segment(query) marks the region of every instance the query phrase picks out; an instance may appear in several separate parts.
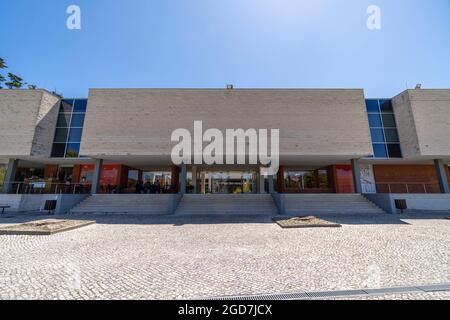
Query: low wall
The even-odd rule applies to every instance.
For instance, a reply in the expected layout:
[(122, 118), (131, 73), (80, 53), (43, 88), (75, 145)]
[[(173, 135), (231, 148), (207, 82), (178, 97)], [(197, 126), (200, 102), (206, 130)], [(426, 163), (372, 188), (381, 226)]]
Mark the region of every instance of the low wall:
[(450, 194), (364, 194), (364, 196), (389, 213), (395, 214), (400, 212), (400, 210), (397, 210), (395, 206), (395, 200), (399, 199), (407, 201), (408, 210), (428, 212), (450, 212)]
[(5, 210), (5, 212), (32, 212), (43, 211), (46, 200), (57, 200), (57, 207), (55, 211), (56, 214), (63, 214), (67, 212), (76, 205), (85, 199), (88, 195), (20, 195), (0, 194), (0, 205), (10, 206), (11, 208)]

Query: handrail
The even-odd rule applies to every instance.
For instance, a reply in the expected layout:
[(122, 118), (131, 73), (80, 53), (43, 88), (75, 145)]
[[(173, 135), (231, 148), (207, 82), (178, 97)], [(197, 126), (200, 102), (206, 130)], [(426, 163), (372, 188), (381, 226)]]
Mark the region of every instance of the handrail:
[(83, 182), (76, 183), (62, 182), (57, 182), (41, 180), (32, 180), (28, 181), (3, 182), (3, 191), (6, 185), (11, 187), (8, 189), (10, 194), (83, 194), (90, 193), (91, 187), (91, 183)]
[[(439, 190), (439, 184), (435, 183), (412, 182), (392, 182), (394, 183), (388, 182), (384, 183), (380, 182), (381, 183), (376, 183), (377, 189), (377, 190), (380, 194), (382, 192), (379, 192), (379, 186), (387, 186), (388, 188), (388, 193), (396, 193), (391, 189), (396, 186), (404, 186), (406, 190), (406, 193), (410, 193), (411, 190), (411, 186), (421, 186), (423, 189), (423, 193), (434, 193), (433, 191), (429, 191), (426, 186), (431, 186), (431, 190), (434, 187), (438, 187), (435, 189)], [(413, 191), (415, 192), (411, 192), (412, 193), (417, 193), (417, 191)]]

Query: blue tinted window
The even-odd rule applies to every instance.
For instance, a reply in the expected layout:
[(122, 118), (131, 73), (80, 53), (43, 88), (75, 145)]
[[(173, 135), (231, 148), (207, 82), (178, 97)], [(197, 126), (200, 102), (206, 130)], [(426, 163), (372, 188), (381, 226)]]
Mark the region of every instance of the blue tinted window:
[(385, 144), (373, 144), (374, 153), (375, 157), (380, 158), (387, 158), (388, 156)]
[(377, 142), (384, 143), (385, 141), (384, 136), (383, 129), (371, 129), (372, 142)]
[(70, 129), (69, 138), (68, 142), (81, 142), (82, 130), (81, 128), (72, 129), (74, 128)]
[(85, 99), (76, 99), (74, 105), (74, 112), (86, 112), (87, 104), (87, 100)]
[(67, 145), (66, 157), (68, 158), (77, 158), (79, 154), (80, 146), (80, 144), (78, 143), (70, 143), (68, 144)]
[(378, 113), (379, 111), (380, 113), (379, 108), (378, 100), (377, 100), (369, 99), (371, 100), (366, 100), (366, 103), (367, 111), (372, 113), (373, 112)]
[(379, 114), (369, 114), (369, 124), (371, 128), (378, 127), (382, 127), (382, 125), (381, 118)]
[(78, 114), (74, 113), (72, 116), (71, 127), (83, 127), (84, 124), (85, 114)]

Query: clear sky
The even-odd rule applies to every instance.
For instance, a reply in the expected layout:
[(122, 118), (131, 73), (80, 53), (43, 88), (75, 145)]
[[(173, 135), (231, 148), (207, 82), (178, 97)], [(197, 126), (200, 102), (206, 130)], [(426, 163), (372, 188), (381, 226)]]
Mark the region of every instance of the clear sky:
[[(88, 88), (116, 87), (199, 88), (224, 88), (229, 82), (240, 88), (365, 88), (367, 97), (390, 97), (420, 82), (424, 88), (450, 88), (450, 0), (213, 0), (16, 0), (12, 1), (0, 0), (0, 57), (6, 59), (11, 71), (20, 75), (28, 82), (61, 93), (66, 97), (87, 97)], [(81, 30), (68, 30), (66, 9), (73, 3), (81, 8)], [(381, 8), (381, 30), (371, 31), (366, 26), (368, 6), (373, 4)]]

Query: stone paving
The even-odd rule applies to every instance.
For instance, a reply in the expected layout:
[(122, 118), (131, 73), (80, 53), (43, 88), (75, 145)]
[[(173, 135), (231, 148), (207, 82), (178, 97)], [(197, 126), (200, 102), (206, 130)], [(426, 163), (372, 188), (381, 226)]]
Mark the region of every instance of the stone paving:
[[(426, 215), (393, 216), (389, 215), (328, 217), (328, 220), (344, 224), (341, 229), (281, 229), (266, 216), (246, 217), (189, 217), (185, 216), (149, 217), (115, 216), (74, 216), (74, 219), (97, 219), (96, 225), (52, 236), (0, 236), (0, 299), (191, 299), (223, 296), (340, 290), (347, 289), (376, 288), (450, 283), (450, 220), (432, 214)], [(403, 299), (449, 298), (449, 293), (407, 294), (365, 298)], [(0, 217), (0, 226), (47, 217), (13, 216), (9, 218)]]

